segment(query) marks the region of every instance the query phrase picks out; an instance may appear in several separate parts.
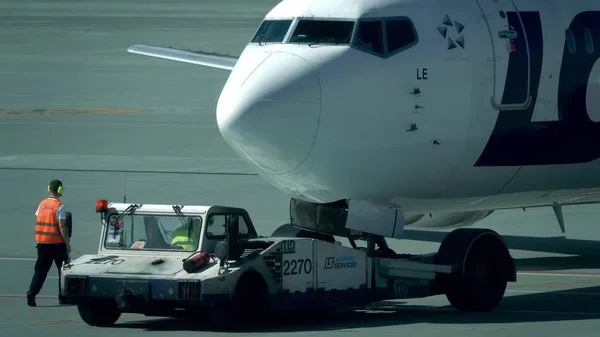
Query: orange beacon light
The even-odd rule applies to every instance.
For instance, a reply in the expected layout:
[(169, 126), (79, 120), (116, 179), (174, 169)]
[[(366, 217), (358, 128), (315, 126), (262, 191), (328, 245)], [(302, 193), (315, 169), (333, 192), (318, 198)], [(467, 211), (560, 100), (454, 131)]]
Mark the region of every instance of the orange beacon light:
[(104, 199), (98, 199), (100, 200), (96, 200), (96, 212), (106, 212), (108, 209), (108, 201)]

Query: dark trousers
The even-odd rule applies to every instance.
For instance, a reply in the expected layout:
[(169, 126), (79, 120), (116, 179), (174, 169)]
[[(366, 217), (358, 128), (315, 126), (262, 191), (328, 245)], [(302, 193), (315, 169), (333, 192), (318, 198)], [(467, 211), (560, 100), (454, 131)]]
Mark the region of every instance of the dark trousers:
[(61, 296), (60, 292), (61, 282), (61, 269), (63, 262), (67, 260), (68, 256), (67, 250), (65, 244), (40, 244), (38, 243), (36, 247), (37, 249), (37, 260), (35, 264), (33, 277), (29, 288), (28, 295), (35, 296), (39, 293), (45, 281), (53, 262), (58, 269), (59, 275), (58, 281), (59, 291), (59, 297)]

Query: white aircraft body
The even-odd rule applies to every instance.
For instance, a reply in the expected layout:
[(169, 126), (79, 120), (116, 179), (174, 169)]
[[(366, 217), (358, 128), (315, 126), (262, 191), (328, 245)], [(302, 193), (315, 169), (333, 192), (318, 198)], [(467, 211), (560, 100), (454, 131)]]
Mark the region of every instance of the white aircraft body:
[[(298, 225), (324, 232), (344, 221), (346, 227), (388, 237), (399, 237), (398, 225), (421, 227), (457, 227), (470, 225), (499, 209), (553, 206), (564, 233), (561, 204), (600, 203), (600, 2), (589, 0), (331, 0), (284, 0), (269, 12), (239, 58), (142, 45), (131, 46), (129, 52), (232, 71), (219, 99), (216, 111), (218, 126), (224, 138), (240, 156), (256, 167), (262, 177), (292, 197), (291, 212)], [(339, 220), (323, 220), (337, 209), (347, 210)]]

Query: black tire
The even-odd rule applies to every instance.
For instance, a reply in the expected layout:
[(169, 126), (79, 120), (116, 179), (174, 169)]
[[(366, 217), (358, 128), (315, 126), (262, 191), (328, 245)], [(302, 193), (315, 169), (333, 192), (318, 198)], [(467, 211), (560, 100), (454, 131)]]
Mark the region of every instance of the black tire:
[(264, 317), (268, 317), (267, 311), (269, 310), (269, 300), (268, 287), (262, 276), (258, 272), (252, 271), (247, 272), (238, 280), (233, 298), (229, 303), (218, 303), (209, 309), (209, 319), (213, 328), (220, 330), (234, 330), (247, 325), (256, 323), (261, 321)]
[(226, 303), (218, 302), (209, 307), (207, 312), (207, 316), (211, 326), (216, 330), (221, 331), (233, 330), (239, 326), (239, 323), (232, 313), (232, 307), (231, 303)]
[(118, 308), (116, 303), (112, 300), (96, 300), (92, 301), (88, 301), (78, 304), (77, 306), (80, 316), (84, 322), (91, 326), (102, 327), (112, 326), (121, 316), (121, 312)]
[(239, 315), (243, 318), (247, 318), (252, 319), (264, 316), (265, 312), (269, 307), (269, 297), (267, 285), (262, 276), (257, 272), (248, 272), (241, 277), (237, 284), (235, 294), (233, 300), (234, 305), (237, 309)]
[(468, 229), (462, 229), (447, 241), (445, 239), (440, 248), (438, 259), (442, 264), (453, 264), (461, 267), (453, 274), (442, 277), (442, 287), (451, 305), (458, 310), (466, 312), (486, 312), (495, 309), (503, 299), (512, 267), (512, 260), (504, 243), (496, 233), (490, 230)]

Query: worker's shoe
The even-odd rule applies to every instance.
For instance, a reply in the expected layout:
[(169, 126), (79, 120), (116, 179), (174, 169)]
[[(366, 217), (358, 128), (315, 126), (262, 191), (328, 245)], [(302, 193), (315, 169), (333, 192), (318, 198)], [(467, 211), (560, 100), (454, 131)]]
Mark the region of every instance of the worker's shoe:
[(36, 305), (35, 296), (28, 293), (27, 294), (27, 304), (28, 306), (35, 307)]

